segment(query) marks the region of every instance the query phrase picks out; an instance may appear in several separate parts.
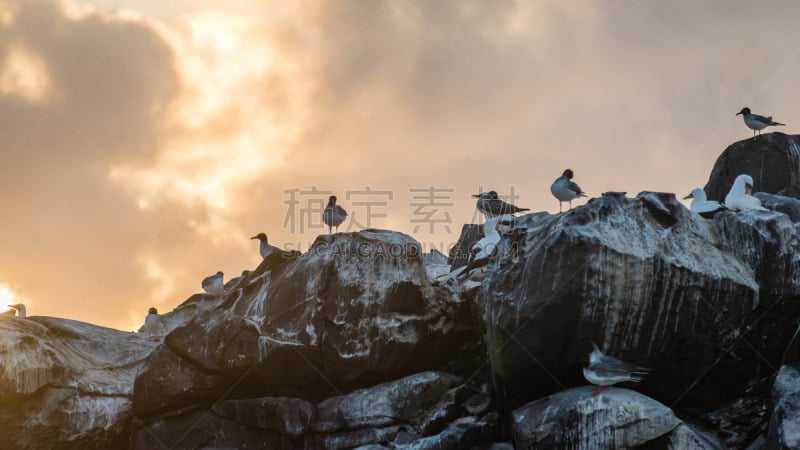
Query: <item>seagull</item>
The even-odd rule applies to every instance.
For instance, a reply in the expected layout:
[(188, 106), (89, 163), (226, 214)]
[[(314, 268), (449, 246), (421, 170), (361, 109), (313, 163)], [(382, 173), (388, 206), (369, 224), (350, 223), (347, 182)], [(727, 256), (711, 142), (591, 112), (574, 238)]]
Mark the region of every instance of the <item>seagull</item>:
[(761, 130), (769, 126), (783, 126), (786, 124), (775, 122), (773, 121), (771, 116), (767, 117), (751, 113), (751, 111), (748, 107), (745, 107), (735, 115), (743, 115), (744, 122), (748, 128), (752, 129), (755, 137), (757, 130), (760, 135)]
[(496, 191), (490, 191), (472, 195), (473, 198), (477, 198), (476, 206), (479, 211), (484, 214), (487, 219), (489, 218), (506, 214), (512, 214), (531, 210), (528, 208), (520, 208), (512, 204), (506, 202), (500, 199)]
[(571, 209), (571, 201), (579, 197), (586, 197), (585, 193), (582, 190), (577, 184), (571, 181), (574, 176), (572, 169), (566, 169), (563, 173), (561, 177), (557, 178), (551, 186), (551, 192), (559, 201), (560, 214), (562, 211), (562, 204), (564, 201), (568, 201)]
[(260, 233), (250, 239), (258, 239), (260, 242), (260, 247), (259, 247), (261, 258), (266, 258), (271, 254), (279, 250), (268, 243), (268, 239), (265, 233)]
[(588, 367), (583, 368), (583, 374), (586, 380), (592, 384), (597, 385), (597, 390), (592, 393), (592, 397), (597, 396), (603, 388), (617, 383), (630, 381), (633, 382), (640, 382), (645, 375), (649, 372), (649, 369), (637, 366), (606, 355), (601, 352), (595, 343), (592, 343), (593, 349), (589, 356), (589, 363)]
[(725, 207), (731, 210), (740, 211), (749, 209), (762, 210), (768, 210), (762, 206), (759, 199), (751, 195), (752, 191), (753, 181), (752, 177), (746, 174), (740, 174), (735, 180), (730, 190), (725, 199)]
[(695, 213), (696, 213), (705, 218), (711, 218), (718, 212), (729, 209), (720, 202), (707, 200), (707, 196), (703, 189), (699, 188), (695, 188), (683, 199), (692, 199), (690, 210)]
[(333, 227), (336, 227), (338, 233), (338, 227), (346, 218), (348, 214), (342, 207), (336, 204), (337, 198), (336, 196), (330, 196), (328, 204), (323, 212), (323, 222), (330, 227), (328, 232), (332, 234)]
[(144, 326), (142, 329), (143, 332), (147, 333), (149, 340), (157, 339), (163, 332), (163, 324), (162, 319), (155, 307), (151, 307), (148, 311)]
[(20, 303), (17, 304), (7, 305), (11, 308), (15, 309), (17, 312), (17, 316), (21, 318), (25, 318), (26, 316), (26, 308), (24, 304)]
[(211, 295), (221, 295), (224, 291), (223, 276), (223, 272), (219, 271), (214, 275), (207, 277), (202, 280), (201, 286), (205, 292)]

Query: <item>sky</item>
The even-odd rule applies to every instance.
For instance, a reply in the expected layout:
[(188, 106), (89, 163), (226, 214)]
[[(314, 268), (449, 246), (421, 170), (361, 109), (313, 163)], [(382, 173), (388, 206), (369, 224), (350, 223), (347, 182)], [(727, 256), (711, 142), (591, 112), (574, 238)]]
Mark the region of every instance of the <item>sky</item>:
[(800, 30), (800, 1), (681, 0), (538, 0), (534, 1), (284, 0), (0, 0), (0, 301), (26, 302), (28, 314), (63, 317), (126, 330), (139, 328), (150, 306), (167, 312), (200, 290), (200, 279), (222, 269), (227, 279), (259, 265), (258, 244), (249, 238), (264, 231), (275, 246), (305, 250), (324, 229), (319, 213), (332, 192), (351, 215), (339, 231), (384, 227), (413, 235), (427, 249), (448, 250), (465, 223), (480, 223), (471, 194), (492, 189), (535, 211), (559, 212), (548, 186), (568, 167), (590, 197), (606, 191), (665, 191), (683, 196), (706, 181), (716, 158), (728, 145), (752, 135), (735, 113), (745, 106), (789, 125), (779, 131), (793, 133), (800, 124)]

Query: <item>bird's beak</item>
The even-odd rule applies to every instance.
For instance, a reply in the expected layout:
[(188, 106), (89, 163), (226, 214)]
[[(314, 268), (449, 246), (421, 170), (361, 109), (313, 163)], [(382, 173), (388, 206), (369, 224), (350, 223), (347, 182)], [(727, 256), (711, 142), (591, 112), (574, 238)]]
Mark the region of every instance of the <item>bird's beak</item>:
[(741, 115), (742, 114), (741, 110), (740, 112), (736, 113), (736, 115)]
[(481, 195), (479, 194), (473, 194), (472, 197), (475, 198), (480, 198)]
[(693, 197), (693, 196), (690, 192), (690, 194), (684, 197), (683, 199), (692, 199)]
[(255, 236), (250, 238), (252, 240), (253, 239), (257, 239), (258, 237), (259, 236)]
[(746, 186), (745, 193), (749, 195), (752, 193), (752, 186), (750, 184), (746, 184)]

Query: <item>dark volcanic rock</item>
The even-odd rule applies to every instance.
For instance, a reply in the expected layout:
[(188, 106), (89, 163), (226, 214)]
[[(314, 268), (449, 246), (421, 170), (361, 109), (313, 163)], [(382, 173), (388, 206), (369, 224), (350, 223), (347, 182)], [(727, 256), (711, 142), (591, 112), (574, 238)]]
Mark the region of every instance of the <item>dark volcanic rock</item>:
[(464, 224), (459, 239), (451, 250), (448, 256), (448, 262), (450, 265), (451, 271), (461, 267), (466, 266), (469, 260), (471, 246), (483, 237), (482, 225), (478, 224)]
[(2, 448), (101, 449), (124, 447), (132, 412), (132, 392), (134, 376), (156, 344), (134, 333), (124, 332), (70, 320), (45, 317), (30, 317), (24, 319), (2, 315), (0, 320), (0, 420), (4, 424), (0, 429), (0, 441)]
[(772, 394), (772, 415), (769, 426), (768, 449), (800, 449), (800, 365), (794, 364), (782, 366), (775, 381)]
[(764, 134), (732, 144), (722, 153), (715, 163), (707, 183), (704, 188), (709, 200), (723, 201), (733, 183), (734, 179), (741, 174), (747, 174), (753, 177), (754, 183), (753, 190), (759, 192), (764, 192), (773, 194), (793, 186), (800, 186), (800, 136), (775, 132)]
[(398, 424), (414, 424), (421, 425), (427, 415), (426, 411), (435, 406), (446, 392), (460, 381), (459, 377), (444, 373), (425, 372), (403, 378), (396, 381), (380, 384), (374, 387), (360, 390), (341, 396), (333, 397), (322, 402), (317, 407), (317, 414), (313, 427), (315, 431), (328, 433), (344, 429), (374, 428)]
[(221, 417), (228, 418), (244, 425), (277, 432), (292, 438), (298, 438), (310, 431), (315, 409), (314, 405), (301, 399), (285, 398), (254, 398), (256, 399), (233, 400), (225, 401), (213, 406), (213, 411)]
[(191, 449), (222, 448), (286, 450), (294, 450), (298, 447), (288, 437), (275, 432), (245, 425), (219, 416), (208, 410), (190, 410), (156, 420), (147, 424), (146, 428), (136, 425), (130, 437), (129, 446), (130, 450), (148, 450), (160, 448)]
[[(692, 437), (692, 433), (673, 413), (670, 409), (656, 401), (634, 391), (610, 387), (597, 397), (591, 397), (592, 387), (570, 389), (530, 403), (513, 412), (514, 443), (517, 449), (607, 449), (636, 448), (693, 449), (702, 450), (716, 448), (697, 437)], [(663, 437), (665, 446), (655, 446), (655, 441)], [(678, 432), (673, 442), (669, 435)]]
[(757, 192), (753, 195), (759, 199), (764, 207), (771, 210), (783, 213), (789, 216), (792, 222), (800, 222), (800, 200), (790, 197), (782, 195), (763, 193), (765, 192)]
[[(483, 285), (486, 305), (488, 347), (497, 384), (511, 403), (538, 398), (567, 386), (586, 384), (581, 375), (581, 366), (594, 340), (609, 354), (655, 369), (642, 388), (666, 402), (711, 402), (734, 395), (745, 383), (731, 380), (730, 370), (743, 363), (740, 357), (721, 357), (758, 303), (758, 288), (752, 270), (732, 254), (719, 248), (711, 224), (678, 204), (673, 195), (645, 193), (634, 199), (606, 196), (557, 216), (526, 216), (519, 219), (517, 226), (528, 228), (519, 241), (501, 240), (500, 251)], [(519, 263), (506, 256), (510, 248), (520, 255)]]

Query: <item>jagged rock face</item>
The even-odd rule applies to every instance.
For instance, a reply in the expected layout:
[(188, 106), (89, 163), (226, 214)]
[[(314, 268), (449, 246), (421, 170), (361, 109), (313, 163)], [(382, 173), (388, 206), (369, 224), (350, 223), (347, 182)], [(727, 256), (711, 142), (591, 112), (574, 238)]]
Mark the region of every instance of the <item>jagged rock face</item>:
[(782, 366), (775, 380), (772, 395), (772, 415), (769, 426), (768, 439), (768, 449), (795, 449), (800, 448), (800, 364)]
[(69, 320), (44, 317), (30, 317), (26, 319), (3, 316), (0, 320), (0, 397), (0, 441), (4, 448), (71, 448), (102, 449), (123, 447), (127, 439), (128, 423), (131, 418), (133, 381), (137, 371), (156, 344), (134, 334)]
[[(388, 231), (370, 230), (320, 237), (308, 253), (275, 266), (260, 268), (229, 284), (215, 308), (198, 310), (193, 320), (177, 328), (165, 338), (165, 346), (156, 350), (136, 380), (134, 400), (138, 417), (167, 431), (170, 427), (170, 411), (210, 403), (230, 389), (226, 398), (235, 399), (269, 396), (285, 396), (315, 401), (336, 393), (429, 369), (472, 374), (483, 360), (482, 326), (471, 303), (461, 298), (454, 284), (435, 284), (430, 281), (419, 244), (408, 236)], [(368, 441), (375, 432), (393, 436), (398, 431), (378, 428), (329, 433), (330, 447), (337, 442), (354, 442), (353, 433)], [(136, 441), (142, 445), (149, 441), (141, 432)], [(215, 414), (220, 420), (240, 421)]]
[(744, 380), (731, 380), (731, 369), (737, 371), (742, 359), (734, 356), (718, 359), (737, 336), (737, 330), (758, 304), (758, 287), (752, 270), (732, 254), (719, 248), (710, 223), (687, 210), (670, 194), (641, 193), (636, 199), (606, 196), (561, 215), (537, 214), (520, 218), (512, 237), (501, 242), (500, 252), (484, 284), (487, 323), (487, 340), (494, 372), (510, 400), (532, 399), (561, 390), (565, 386), (586, 384), (581, 375), (581, 361), (585, 360), (594, 340), (609, 354), (655, 370), (641, 388), (666, 402), (703, 403), (731, 397), (746, 384)]
[(800, 186), (800, 135), (788, 135), (778, 132), (773, 132), (760, 135), (734, 143), (725, 150), (716, 161), (704, 190), (710, 200), (723, 201), (733, 183), (734, 179), (741, 174), (747, 174), (753, 177), (754, 183), (753, 190), (757, 192), (764, 192), (774, 194), (788, 188)]
[(787, 215), (792, 222), (800, 222), (800, 200), (788, 196), (775, 194), (770, 194), (762, 192), (757, 192), (752, 195), (761, 201), (762, 206), (770, 210), (776, 211)]
[(609, 388), (595, 398), (591, 396), (592, 389), (588, 387), (570, 389), (527, 404), (512, 413), (514, 440), (516, 449), (583, 449), (590, 450), (632, 448), (638, 447), (690, 450), (715, 449), (715, 445), (694, 434), (687, 426), (680, 421), (668, 407), (639, 393), (625, 389)]

